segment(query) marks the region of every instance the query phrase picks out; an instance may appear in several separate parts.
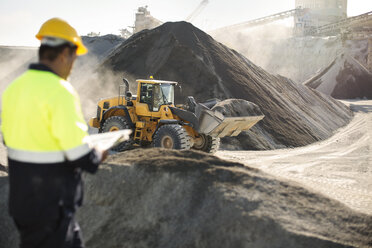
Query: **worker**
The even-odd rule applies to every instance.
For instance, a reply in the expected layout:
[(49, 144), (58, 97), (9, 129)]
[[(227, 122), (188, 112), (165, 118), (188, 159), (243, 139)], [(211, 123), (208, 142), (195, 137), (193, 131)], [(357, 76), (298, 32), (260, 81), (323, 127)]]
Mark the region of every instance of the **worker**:
[(27, 248), (36, 247), (40, 248), (75, 247), (84, 247), (79, 226), (74, 218), (75, 211), (82, 203), (82, 170), (94, 174), (97, 170), (99, 165), (107, 155), (107, 151), (100, 151), (94, 148), (90, 148), (83, 140), (87, 135), (87, 126), (83, 118), (79, 97), (74, 89), (67, 79), (77, 56), (87, 53), (87, 49), (75, 29), (62, 19), (53, 18), (43, 24), (35, 37), (41, 41), (38, 53), (39, 57), (39, 63), (31, 64), (28, 70), (9, 85), (2, 95), (2, 128), (3, 139), (8, 151), (9, 187), (9, 211), (20, 234), (20, 248)]

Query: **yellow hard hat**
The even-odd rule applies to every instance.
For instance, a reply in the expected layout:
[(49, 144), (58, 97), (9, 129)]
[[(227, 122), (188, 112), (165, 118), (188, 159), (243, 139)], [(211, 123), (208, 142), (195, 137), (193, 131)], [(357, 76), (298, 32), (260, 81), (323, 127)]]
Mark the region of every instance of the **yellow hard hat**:
[(78, 35), (76, 30), (70, 25), (65, 21), (59, 18), (52, 18), (45, 22), (41, 27), (39, 31), (36, 35), (36, 39), (42, 40), (44, 36), (45, 37), (54, 37), (63, 39), (68, 41), (77, 46), (77, 49), (76, 54), (79, 55), (87, 54), (88, 50), (84, 45), (80, 36)]

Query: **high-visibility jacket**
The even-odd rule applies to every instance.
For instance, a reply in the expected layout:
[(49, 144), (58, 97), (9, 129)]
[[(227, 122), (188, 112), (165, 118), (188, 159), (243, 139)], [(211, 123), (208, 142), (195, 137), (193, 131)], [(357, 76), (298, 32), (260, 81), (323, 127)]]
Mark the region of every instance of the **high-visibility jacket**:
[(83, 192), (81, 172), (83, 170), (93, 173), (97, 171), (100, 160), (96, 151), (91, 149), (82, 141), (87, 134), (87, 126), (83, 118), (78, 95), (70, 84), (61, 78), (49, 68), (41, 64), (33, 64), (26, 72), (9, 85), (2, 95), (2, 123), (1, 127), (5, 144), (8, 150), (9, 188), (9, 213), (17, 220), (29, 221), (33, 222), (61, 218), (61, 212), (67, 210), (73, 212), (82, 202)]
[(39, 163), (62, 162), (65, 160), (74, 160), (88, 153), (89, 149), (87, 145), (83, 143), (83, 139), (87, 134), (88, 128), (83, 118), (79, 98), (71, 84), (52, 72), (47, 70), (30, 69), (20, 77), (13, 82), (4, 92), (2, 98), (2, 128), (3, 138), (8, 149), (8, 156), (13, 159), (18, 161)]

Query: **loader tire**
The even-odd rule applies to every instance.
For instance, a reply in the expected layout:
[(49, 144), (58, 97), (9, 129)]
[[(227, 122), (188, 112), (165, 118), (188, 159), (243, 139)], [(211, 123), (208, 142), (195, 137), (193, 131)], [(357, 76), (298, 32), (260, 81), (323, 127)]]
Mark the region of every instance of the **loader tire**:
[(160, 127), (159, 127), (154, 136), (153, 141), (153, 146), (156, 147), (164, 148), (169, 149), (190, 149), (191, 147), (191, 142), (190, 137), (187, 132), (181, 125), (175, 124), (168, 124)]
[(218, 150), (220, 144), (220, 140), (219, 138), (215, 138), (211, 136), (204, 134), (199, 134), (201, 135), (197, 138), (196, 138), (193, 146), (192, 149), (199, 150), (204, 152), (213, 154), (214, 153)]
[[(124, 129), (131, 129), (130, 125), (129, 125), (127, 120), (124, 117), (120, 116), (114, 116), (107, 118), (102, 126), (101, 132), (112, 132)], [(133, 144), (132, 134), (131, 139), (123, 142), (116, 146), (110, 149), (113, 151), (119, 152), (127, 150), (131, 148)]]

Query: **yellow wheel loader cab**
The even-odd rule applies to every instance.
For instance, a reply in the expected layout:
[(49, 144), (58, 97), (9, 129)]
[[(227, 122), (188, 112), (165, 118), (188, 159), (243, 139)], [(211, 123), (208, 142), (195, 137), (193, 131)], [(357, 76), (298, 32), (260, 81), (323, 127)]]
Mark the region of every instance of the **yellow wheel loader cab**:
[(119, 86), (119, 95), (115, 97), (99, 100), (97, 108), (97, 115), (89, 121), (89, 125), (99, 129), (99, 132), (110, 132), (125, 129), (132, 129), (132, 133), (131, 140), (123, 142), (112, 150), (121, 151), (129, 149), (135, 146), (146, 146), (161, 147), (171, 149), (194, 149), (206, 152), (213, 153), (219, 148), (219, 138), (228, 135), (233, 136), (237, 135), (242, 131), (247, 130), (264, 117), (250, 119), (246, 117), (240, 117), (224, 118), (222, 114), (214, 113), (207, 105), (213, 106), (216, 102), (205, 105), (196, 103), (193, 97), (188, 97), (187, 105), (175, 106), (174, 101), (174, 93), (177, 82), (169, 81), (155, 80), (151, 77), (150, 79), (142, 79), (136, 80), (137, 84), (137, 95), (133, 95), (129, 90), (129, 82), (124, 78), (124, 92)]

